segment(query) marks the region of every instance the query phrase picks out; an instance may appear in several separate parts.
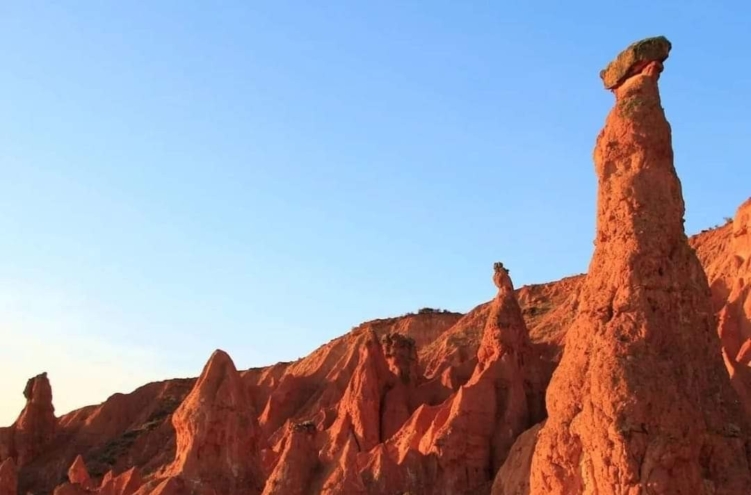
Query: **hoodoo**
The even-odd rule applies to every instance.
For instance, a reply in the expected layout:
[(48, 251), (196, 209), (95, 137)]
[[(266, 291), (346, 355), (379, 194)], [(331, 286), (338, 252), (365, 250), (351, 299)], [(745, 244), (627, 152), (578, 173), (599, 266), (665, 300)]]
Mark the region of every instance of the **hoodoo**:
[(447, 493), (474, 493), (488, 484), (505, 459), (516, 437), (540, 418), (535, 417), (535, 411), (541, 409), (541, 390), (535, 388), (535, 381), (539, 374), (539, 364), (532, 352), (529, 337), (508, 271), (501, 263), (495, 263), (493, 280), (498, 290), (496, 297), (492, 302), (477, 357), (478, 363), (468, 383), (460, 389), (452, 400), (442, 406), (448, 410), (437, 415), (435, 433), (425, 453), (436, 455), (442, 474), (441, 482)]
[(659, 99), (658, 81), (671, 44), (661, 36), (633, 44), (601, 73), (606, 88), (614, 92), (616, 101), (597, 140), (593, 156), (598, 179), (596, 242), (588, 274), (578, 299), (578, 313), (566, 337), (566, 348), (547, 391), (548, 420), (539, 432), (531, 464), (530, 489), (532, 494), (688, 494), (692, 493), (745, 494), (751, 485), (741, 411), (723, 366), (706, 277), (693, 250), (689, 247), (683, 226), (684, 206), (680, 183), (673, 165), (671, 131)]
[(57, 425), (57, 420), (54, 414), (54, 407), (52, 401), (52, 392), (47, 373), (43, 373), (28, 380), (24, 393), (26, 404), (17, 420), (11, 428), (13, 432), (13, 446), (17, 456), (16, 462), (19, 468), (33, 460), (44, 451), (45, 447), (51, 442), (54, 437)]

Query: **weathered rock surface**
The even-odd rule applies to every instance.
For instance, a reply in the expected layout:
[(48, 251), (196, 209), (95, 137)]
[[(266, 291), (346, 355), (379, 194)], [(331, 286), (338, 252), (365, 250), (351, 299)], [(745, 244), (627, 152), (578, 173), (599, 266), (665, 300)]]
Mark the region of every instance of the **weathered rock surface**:
[(381, 406), (381, 441), (385, 441), (396, 433), (403, 425), (418, 405), (429, 399), (424, 393), (420, 394), (417, 387), (421, 379), (419, 372), (417, 348), (413, 339), (398, 333), (389, 333), (382, 338), (382, 346), (384, 357), (391, 375), (387, 379), (386, 389)]
[(539, 423), (523, 433), (517, 438), (510, 451), (507, 462), (505, 462), (497, 474), (491, 489), (491, 495), (530, 495), (530, 474), (532, 458), (537, 442), (537, 436), (544, 423)]
[(9, 449), (16, 458), (16, 463), (20, 468), (27, 464), (43, 453), (54, 437), (57, 426), (57, 420), (54, 414), (54, 410), (51, 387), (46, 373), (43, 373), (28, 380), (23, 393), (27, 403), (16, 421), (11, 427), (12, 433), (12, 445)]
[(726, 301), (719, 313), (719, 325), (718, 329), (724, 348), (733, 359), (743, 365), (749, 365), (749, 354), (747, 349), (751, 340), (751, 284), (748, 279), (751, 274), (751, 199), (739, 208), (732, 223), (732, 236), (730, 244), (730, 249), (732, 253), (732, 266), (728, 267), (731, 274), (725, 282), (729, 293)]
[(16, 495), (17, 491), (18, 483), (17, 468), (13, 459), (9, 458), (0, 463), (0, 495)]
[(188, 482), (181, 478), (177, 477), (173, 477), (165, 479), (159, 480), (154, 480), (142, 486), (136, 493), (136, 495), (221, 495), (221, 493), (208, 486), (204, 483), (199, 484)]
[(742, 428), (743, 421), (721, 361), (720, 344), (716, 334), (707, 281), (694, 251), (689, 246), (683, 230), (684, 207), (680, 184), (674, 169), (670, 127), (663, 114), (657, 83), (663, 65), (650, 57), (615, 88), (616, 104), (597, 140), (594, 157), (598, 180), (598, 204), (596, 248), (578, 302), (578, 313), (566, 338), (566, 349), (547, 391), (548, 420), (539, 433), (531, 465), (530, 493), (563, 494), (591, 493), (616, 494), (744, 493), (751, 485), (751, 479)]
[(360, 350), (360, 357), (358, 365), (342, 398), (337, 418), (331, 429), (331, 440), (332, 448), (337, 445), (344, 432), (351, 432), (355, 439), (359, 451), (368, 451), (382, 441), (381, 426), (381, 412), (382, 402), (390, 381), (393, 377), (390, 372), (378, 337), (373, 333)]
[(718, 316), (718, 331), (723, 347), (723, 356), (732, 384), (743, 404), (748, 417), (751, 418), (751, 351), (751, 299), (748, 283), (751, 277), (751, 197), (739, 207), (734, 218), (730, 219), (721, 227), (704, 231), (693, 238), (691, 242), (706, 272), (712, 292), (712, 305)]
[(143, 480), (136, 467), (134, 467), (116, 476), (110, 471), (106, 473), (102, 480), (101, 485), (98, 491), (98, 495), (132, 495), (137, 492), (139, 488), (143, 485)]
[(53, 495), (86, 495), (90, 493), (79, 485), (65, 482), (54, 489)]
[(649, 64), (653, 62), (663, 63), (668, 58), (672, 45), (664, 36), (648, 38), (634, 43), (621, 52), (607, 67), (600, 72), (600, 76), (604, 84), (606, 89), (615, 89), (629, 78), (640, 73)]
[(310, 493), (311, 480), (319, 466), (318, 455), (318, 450), (315, 443), (316, 429), (315, 425), (311, 423), (299, 423), (294, 425), (290, 425), (288, 435), (281, 455), (273, 471), (266, 482), (263, 495), (305, 495)]
[[(411, 492), (425, 494), (480, 493), (488, 491), (496, 471), (505, 458), (516, 436), (535, 422), (533, 411), (542, 412), (542, 389), (538, 381), (539, 361), (532, 348), (522, 314), (506, 269), (500, 263), (495, 266), (494, 279), (499, 293), (489, 305), (481, 342), (473, 362), (477, 363), (469, 380), (444, 402), (438, 405), (420, 404), (397, 432), (364, 450), (352, 460), (359, 468), (359, 477), (350, 466), (340, 470), (330, 477), (340, 483), (346, 480), (352, 493), (402, 493)], [(349, 493), (329, 482), (331, 493)], [(340, 433), (335, 443), (340, 444), (347, 439), (347, 434)], [(349, 419), (338, 431), (345, 431), (354, 422)], [(358, 446), (357, 430), (353, 428), (352, 436)]]
[[(19, 473), (19, 493), (51, 493), (60, 480), (66, 478), (68, 470), (77, 455), (82, 454), (86, 461), (88, 471), (93, 478), (99, 478), (112, 469), (121, 472), (136, 466), (144, 473), (151, 473), (158, 468), (162, 468), (175, 457), (175, 433), (170, 421), (170, 416), (190, 390), (196, 379), (176, 379), (146, 385), (129, 394), (115, 394), (102, 404), (83, 408), (65, 415), (58, 419), (54, 436), (35, 460), (23, 466)], [(0, 428), (0, 460), (10, 457), (15, 459), (14, 435), (15, 425), (7, 428)]]
[(265, 434), (270, 437), (272, 443), (277, 443), (279, 435), (284, 435), (286, 421), (299, 422), (314, 419), (320, 429), (327, 429), (337, 414), (339, 404), (359, 362), (361, 349), (374, 335), (381, 338), (389, 334), (400, 334), (413, 340), (418, 351), (422, 342), (429, 343), (455, 324), (462, 316), (456, 313), (424, 311), (418, 314), (412, 314), (401, 317), (376, 320), (359, 325), (348, 334), (322, 346), (308, 356), (293, 363), (283, 363), (267, 368), (250, 370), (243, 373), (243, 379), (252, 389), (260, 415), (259, 422)]
[(217, 350), (212, 355), (193, 389), (173, 415), (172, 420), (176, 433), (177, 446), (175, 459), (167, 470), (169, 476), (179, 478), (190, 485), (204, 486), (226, 495), (260, 493), (264, 479), (261, 470), (260, 451), (264, 445), (249, 395), (230, 357), (223, 351)]
[(93, 484), (82, 456), (78, 455), (68, 470), (68, 479), (71, 484), (76, 484), (85, 489), (89, 489), (93, 488)]
[(461, 493), (475, 491), (490, 482), (505, 459), (516, 437), (540, 418), (534, 416), (542, 413), (542, 385), (536, 382), (540, 367), (532, 351), (529, 335), (507, 270), (498, 262), (494, 267), (494, 282), (499, 292), (491, 306), (477, 357), (478, 363), (470, 380), (460, 388), (455, 397), (438, 413), (430, 431), (421, 442), (423, 453), (436, 456), (440, 472), (439, 486), (449, 493)]

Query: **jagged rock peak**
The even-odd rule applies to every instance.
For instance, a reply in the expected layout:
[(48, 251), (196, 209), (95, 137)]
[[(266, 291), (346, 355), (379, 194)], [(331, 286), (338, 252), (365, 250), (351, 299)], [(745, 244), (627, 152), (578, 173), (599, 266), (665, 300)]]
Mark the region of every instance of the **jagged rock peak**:
[(229, 371), (237, 371), (234, 362), (227, 352), (217, 348), (212, 354), (207, 362), (201, 375), (201, 378), (218, 375), (222, 372)]
[(513, 286), (508, 269), (500, 262), (495, 262), (494, 267), (493, 281), (497, 288), (498, 292), (490, 307), (478, 354), (478, 360), (482, 363), (486, 363), (491, 359), (502, 355), (509, 350), (523, 354), (529, 346), (529, 336)]
[(232, 360), (226, 352), (217, 349), (208, 361), (194, 387), (172, 416), (172, 422), (176, 432), (176, 457), (169, 469), (169, 475), (197, 485), (209, 486), (229, 495), (259, 492), (262, 479), (259, 472), (260, 431), (250, 397)]
[(143, 484), (143, 481), (137, 468), (133, 467), (117, 476), (114, 475), (112, 471), (108, 471), (103, 478), (101, 484), (98, 495), (134, 495)]
[(91, 488), (92, 484), (90, 476), (87, 468), (82, 456), (78, 454), (68, 471), (68, 478), (71, 483), (80, 485), (85, 488)]

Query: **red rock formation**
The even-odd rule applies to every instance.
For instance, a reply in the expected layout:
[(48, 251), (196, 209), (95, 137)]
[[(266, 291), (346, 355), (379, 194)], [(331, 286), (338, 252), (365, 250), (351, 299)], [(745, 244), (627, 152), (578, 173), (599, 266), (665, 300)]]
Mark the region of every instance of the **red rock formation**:
[(24, 393), (27, 402), (19, 417), (12, 427), (12, 449), (15, 453), (17, 465), (21, 467), (33, 460), (39, 455), (43, 453), (54, 437), (57, 425), (57, 419), (55, 418), (51, 387), (46, 373), (43, 373), (28, 380)]
[(283, 451), (272, 473), (269, 477), (264, 488), (263, 495), (305, 495), (310, 493), (309, 488), (312, 478), (318, 466), (318, 450), (315, 443), (316, 429), (315, 425), (311, 423), (300, 423), (290, 426)]
[[(602, 133), (601, 189), (616, 194), (601, 198), (597, 265), (588, 279), (582, 276), (519, 288), (517, 305), (507, 272), (498, 270), (499, 296), (464, 315), (432, 311), (366, 322), (302, 359), (238, 373), (221, 357), (207, 365), (199, 386), (195, 380), (174, 380), (148, 385), (128, 394), (115, 394), (103, 403), (62, 416), (52, 430), (27, 426), (42, 416), (29, 407), (20, 441), (27, 461), (19, 473), (19, 493), (51, 493), (76, 455), (81, 453), (94, 480), (104, 475), (100, 487), (89, 492), (110, 495), (259, 493), (319, 493), (330, 494), (407, 493), (437, 495), (462, 492), (487, 493), (494, 471), (506, 460), (495, 479), (493, 494), (530, 494), (530, 468), (542, 427), (541, 423), (517, 437), (518, 433), (543, 417), (541, 391), (559, 361), (569, 327), (581, 309), (575, 328), (593, 341), (572, 340), (573, 353), (588, 364), (565, 365), (566, 385), (558, 384), (551, 410), (558, 413), (545, 432), (556, 431), (562, 442), (540, 444), (560, 467), (541, 483), (564, 477), (582, 451), (581, 486), (612, 494), (610, 473), (603, 474), (605, 463), (624, 480), (622, 493), (633, 494), (635, 468), (623, 460), (633, 453), (653, 482), (644, 493), (670, 493), (674, 488), (652, 464), (656, 444), (685, 424), (688, 430), (675, 435), (683, 451), (665, 441), (663, 462), (678, 459), (666, 472), (692, 483), (680, 466), (706, 466), (706, 492), (722, 493), (730, 484), (715, 483), (723, 466), (731, 473), (744, 461), (737, 448), (744, 427), (728, 413), (697, 413), (704, 404), (699, 396), (716, 384), (715, 370), (691, 344), (704, 336), (697, 328), (700, 297), (685, 288), (697, 281), (696, 266), (687, 260), (674, 223), (682, 204), (665, 191), (679, 189), (664, 163), (669, 147), (650, 133), (665, 134), (665, 124), (642, 107), (642, 89), (629, 86), (645, 72), (655, 76), (666, 53), (659, 41), (622, 56), (604, 75), (616, 92), (620, 112), (645, 117), (610, 119), (617, 127)], [(713, 308), (722, 314), (720, 328), (731, 382), (751, 412), (751, 342), (749, 338), (748, 260), (751, 249), (747, 203), (729, 225), (701, 235), (692, 241), (711, 283)], [(17, 427), (0, 428), (0, 460), (17, 458)], [(658, 229), (653, 225), (654, 204), (661, 203), (668, 213)], [(85, 493), (78, 483), (59, 485), (57, 495)], [(674, 376), (681, 375), (691, 398), (681, 402)], [(694, 463), (697, 437), (708, 431), (698, 464)], [(665, 383), (671, 406), (655, 402)], [(720, 417), (731, 440), (714, 434)], [(644, 367), (643, 373), (619, 367), (620, 361)], [(593, 321), (613, 308), (612, 322)], [(649, 241), (652, 234), (666, 225), (664, 237)], [(234, 485), (237, 473), (253, 486)], [(539, 371), (536, 356), (543, 356), (546, 368)], [(669, 268), (658, 260), (669, 251)], [(651, 300), (664, 310), (646, 310)], [(565, 418), (576, 418), (568, 433)], [(729, 401), (719, 385), (719, 400)], [(663, 269), (663, 278), (648, 275)], [(677, 325), (687, 334), (681, 341)]]
[(173, 477), (161, 480), (155, 480), (142, 486), (136, 493), (136, 495), (221, 495), (223, 494), (204, 483), (197, 484), (188, 482), (181, 478)]
[[(503, 461), (515, 437), (533, 423), (530, 409), (541, 409), (540, 403), (530, 408), (530, 403), (541, 400), (541, 390), (531, 390), (537, 378), (537, 364), (508, 273), (501, 264), (497, 264), (494, 279), (498, 287), (498, 295), (489, 307), (481, 345), (474, 361), (478, 363), (471, 378), (445, 403), (437, 406), (419, 405), (409, 419), (395, 433), (348, 459), (330, 474), (324, 486), (332, 493), (400, 493), (408, 491), (424, 494), (475, 493), (488, 490), (495, 471)], [(338, 445), (347, 440), (346, 427), (353, 424), (349, 415), (339, 428), (331, 430), (339, 433), (331, 442)], [(386, 356), (395, 354), (389, 350), (393, 344), (386, 342)], [(404, 366), (391, 366), (398, 376)], [(411, 350), (396, 354), (408, 356)], [(344, 482), (349, 484), (346, 491), (341, 487)]]
[(166, 472), (172, 477), (179, 478), (192, 486), (204, 486), (225, 495), (259, 493), (264, 482), (260, 467), (260, 453), (263, 443), (250, 397), (230, 357), (224, 351), (218, 350), (213, 353), (193, 389), (173, 415), (172, 422), (176, 431), (177, 451), (175, 459)]
[(352, 377), (349, 385), (341, 400), (337, 419), (331, 429), (331, 436), (333, 444), (338, 444), (337, 440), (348, 428), (354, 436), (359, 451), (368, 451), (382, 441), (381, 432), (381, 403), (390, 381), (393, 377), (390, 372), (379, 340), (375, 333), (371, 333), (370, 338), (361, 346), (359, 363)]
[[(20, 486), (24, 491), (51, 492), (77, 454), (83, 454), (92, 477), (102, 476), (110, 470), (125, 471), (134, 466), (150, 480), (153, 476), (164, 476), (164, 469), (176, 455), (175, 431), (171, 423), (171, 414), (189, 393), (195, 379), (167, 381), (149, 384), (129, 394), (115, 394), (102, 404), (77, 410), (60, 418), (57, 430), (58, 440), (51, 442), (43, 458), (25, 467), (20, 476)], [(266, 369), (248, 370), (241, 379), (257, 397), (251, 397), (252, 405), (272, 403), (282, 406), (270, 408), (270, 422), (279, 425), (268, 430), (266, 436), (276, 443), (284, 436), (285, 425), (313, 418), (320, 429), (328, 429), (336, 418), (343, 396), (359, 363), (359, 349), (375, 334), (380, 337), (399, 329), (422, 342), (429, 342), (459, 319), (461, 315), (439, 312), (423, 313), (365, 323), (349, 334), (323, 346), (310, 356), (293, 363), (282, 363)], [(419, 404), (423, 399), (435, 401), (453, 392), (439, 383), (426, 388), (413, 397), (411, 391), (415, 385), (411, 375), (407, 387), (410, 391), (405, 398), (391, 372), (387, 371), (383, 374), (394, 388), (385, 387), (384, 408), (388, 412), (379, 416), (384, 431), (397, 428), (389, 424), (400, 425), (413, 403)], [(0, 460), (10, 456), (15, 457), (14, 428), (0, 428)], [(266, 450), (261, 453), (267, 474), (271, 472), (279, 455)], [(287, 377), (291, 386), (284, 390), (280, 385)], [(387, 369), (390, 365), (384, 361), (383, 368)]]
[[(247, 388), (258, 394), (258, 400), (250, 403), (266, 405), (285, 377), (303, 379), (287, 390), (298, 403), (288, 414), (275, 408), (274, 421), (282, 425), (270, 433), (280, 441), (281, 450), (271, 454), (266, 462), (271, 479), (280, 479), (280, 472), (294, 472), (298, 478), (305, 477), (306, 468), (290, 471), (285, 465), (316, 465), (311, 481), (312, 493), (383, 493), (408, 487), (415, 493), (439, 493), (448, 486), (439, 453), (429, 451), (438, 431), (446, 425), (452, 409), (438, 405), (465, 384), (465, 389), (446, 403), (461, 410), (472, 402), (468, 385), (476, 373), (477, 354), (483, 346), (483, 329), (493, 304), (483, 304), (429, 341), (430, 330), (420, 322), (425, 347), (416, 351), (429, 362), (415, 361), (409, 338), (389, 333), (395, 328), (413, 329), (423, 315), (406, 316), (407, 326), (394, 319), (365, 325), (299, 361), (242, 373)], [(102, 405), (76, 411), (60, 419), (58, 430), (69, 439), (63, 450), (57, 444), (50, 446), (57, 452), (85, 451), (87, 460), (100, 451), (111, 452), (111, 446), (121, 444), (121, 439), (135, 438), (116, 458), (120, 470), (137, 464), (152, 472), (174, 456), (174, 434), (168, 415), (187, 393), (180, 392), (195, 381), (187, 380), (148, 385), (130, 395), (117, 394)], [(383, 361), (377, 360), (381, 371), (380, 442), (368, 452), (360, 451), (350, 417), (344, 422), (330, 452), (319, 459), (311, 455), (304, 463), (296, 455), (297, 449), (287, 448), (285, 433), (300, 417), (313, 418), (317, 427), (328, 429), (336, 417), (346, 390), (359, 372), (362, 346), (374, 339), (372, 331), (381, 337)], [(582, 277), (573, 277), (559, 282), (523, 287), (517, 292), (530, 333), (538, 347), (559, 355), (567, 319), (577, 304)], [(731, 225), (702, 234), (691, 240), (713, 283), (713, 296), (722, 310), (738, 275)], [(142, 485), (141, 493), (185, 493), (191, 489), (183, 478), (154, 478), (144, 484), (135, 468), (117, 477), (107, 473), (98, 492), (103, 495), (131, 495)], [(529, 464), (536, 437), (527, 432), (515, 442), (509, 459), (496, 478), (494, 493), (527, 493), (529, 476), (521, 473)], [(735, 383), (751, 383), (748, 368), (733, 361), (728, 367)], [(60, 473), (36, 464), (27, 468), (27, 476), (59, 479)], [(0, 430), (0, 460), (9, 456), (13, 435), (9, 428)], [(82, 493), (75, 485), (62, 485), (58, 493)], [(51, 463), (60, 458), (72, 459), (67, 453), (49, 456)], [(113, 483), (126, 477), (134, 483), (127, 485)], [(203, 484), (195, 489), (197, 493), (211, 493)], [(726, 282), (725, 300), (717, 296)], [(395, 418), (397, 426), (389, 426), (388, 418)], [(266, 490), (273, 490), (274, 484), (266, 483)], [(421, 369), (434, 376), (424, 377)], [(406, 384), (398, 378), (409, 376)]]
[(396, 376), (400, 382), (405, 383), (415, 382), (418, 378), (418, 361), (416, 345), (414, 339), (398, 333), (388, 333), (382, 339), (382, 346), (384, 355), (389, 368), (392, 374)]
[[(415, 493), (441, 493), (444, 475), (437, 452), (429, 452), (436, 433), (444, 426), (452, 410), (439, 404), (472, 403), (466, 390), (457, 402), (457, 391), (474, 377), (485, 328), (493, 303), (482, 304), (463, 317), (455, 314), (427, 313), (365, 323), (348, 334), (325, 345), (305, 359), (241, 372), (253, 409), (265, 411), (268, 429), (264, 435), (280, 447), (262, 450), (264, 472), (274, 479), (287, 462), (296, 463), (293, 448), (285, 454), (289, 427), (310, 419), (320, 431), (315, 438), (323, 441), (339, 429), (334, 442), (323, 450), (311, 480), (312, 493), (387, 493), (389, 489), (410, 489)], [(59, 419), (58, 435), (67, 440), (49, 444), (49, 454), (26, 466), (20, 477), (23, 491), (50, 493), (65, 471), (60, 469), (82, 452), (94, 477), (113, 469), (117, 472), (139, 466), (116, 477), (106, 473), (99, 491), (102, 495), (131, 495), (143, 485), (140, 493), (183, 493), (187, 486), (182, 478), (160, 478), (175, 456), (175, 435), (170, 416), (192, 388), (196, 380), (172, 380), (144, 386), (130, 394), (115, 394), (103, 404), (75, 411)], [(547, 284), (526, 286), (516, 291), (535, 351), (540, 350), (553, 365), (560, 355), (568, 323), (576, 312), (583, 277), (578, 276)], [(343, 403), (342, 398), (361, 368), (361, 349), (376, 339), (381, 344), (380, 381), (379, 442), (368, 452), (360, 451), (350, 419), (333, 427)], [(737, 268), (733, 230), (735, 222), (692, 238), (692, 243), (710, 278), (715, 308), (721, 311), (741, 273)], [(514, 490), (519, 470), (515, 453), (524, 433), (512, 449), (511, 459), (496, 478), (496, 486), (506, 476), (505, 490)], [(13, 430), (0, 428), (0, 460), (11, 456)], [(751, 383), (749, 369), (732, 361), (733, 384)], [(113, 483), (132, 475), (132, 485)], [(146, 483), (137, 475), (144, 472)]]
[(92, 482), (84, 461), (81, 455), (78, 455), (68, 470), (68, 479), (71, 484), (76, 484), (85, 489), (89, 489), (93, 487), (93, 483)]
[(713, 282), (721, 293), (714, 300), (723, 303), (718, 314), (718, 332), (722, 342), (726, 367), (731, 378), (731, 382), (739, 397), (749, 418), (751, 418), (751, 358), (751, 198), (739, 207), (735, 217), (730, 224), (731, 229), (726, 249), (727, 254), (719, 259), (724, 260), (719, 269), (719, 275), (715, 275)]
[(385, 441), (398, 431), (407, 420), (416, 407), (425, 397), (418, 397), (417, 390), (417, 385), (420, 378), (416, 345), (414, 340), (401, 334), (391, 332), (382, 338), (382, 346), (385, 359), (392, 376), (388, 378), (388, 389), (383, 397), (381, 409), (381, 441)]
[[(400, 442), (403, 435), (400, 431), (411, 428), (406, 423), (416, 408), (415, 414), (422, 417), (420, 406), (431, 390), (420, 387), (426, 384), (419, 372), (419, 365), (413, 340), (400, 334), (388, 333), (380, 340), (373, 331), (361, 345), (357, 365), (347, 388), (341, 399), (335, 421), (325, 433), (324, 446), (320, 453), (321, 471), (322, 475), (312, 482), (315, 488), (310, 493), (388, 493), (393, 490), (416, 485), (408, 479), (397, 480), (395, 474), (400, 467), (393, 459), (398, 453), (385, 451), (381, 446), (395, 434), (400, 437), (393, 442)], [(435, 474), (421, 481), (436, 484)], [(419, 454), (415, 451), (410, 462)]]
[(732, 223), (732, 234), (730, 248), (732, 254), (730, 272), (726, 285), (729, 290), (726, 302), (719, 313), (719, 325), (718, 329), (725, 351), (736, 361), (745, 365), (749, 364), (746, 356), (747, 352), (744, 347), (748, 348), (751, 338), (751, 284), (749, 280), (751, 276), (751, 198), (739, 208)]
[(84, 489), (79, 485), (69, 483), (65, 483), (55, 488), (53, 495), (86, 495), (91, 492)]
[(117, 476), (113, 475), (112, 471), (107, 472), (102, 480), (98, 495), (132, 495), (137, 492), (139, 488), (143, 485), (143, 481), (137, 469), (134, 467)]
[(691, 239), (691, 243), (704, 267), (711, 287), (713, 308), (718, 314), (718, 331), (723, 347), (723, 356), (732, 384), (745, 408), (749, 418), (751, 418), (751, 341), (751, 297), (749, 293), (748, 281), (751, 277), (751, 198), (739, 207), (734, 218), (721, 227), (705, 231)]
[(526, 324), (529, 330), (530, 339), (543, 362), (543, 381), (547, 383), (560, 360), (564, 344), (566, 332), (571, 323), (576, 312), (577, 296), (584, 279), (584, 275), (571, 276), (555, 282), (525, 286), (518, 290), (518, 298)]
[(370, 493), (361, 475), (358, 458), (373, 449), (400, 428), (408, 418), (419, 399), (414, 396), (419, 376), (417, 359), (413, 340), (400, 334), (388, 333), (381, 340), (373, 329), (369, 329), (366, 337), (361, 342), (356, 366), (338, 407), (335, 419), (323, 436), (323, 447), (320, 452), (321, 474), (312, 481), (311, 493), (344, 494)]
[[(78, 454), (86, 458), (88, 471), (95, 478), (100, 477), (109, 470), (125, 471), (136, 465), (146, 473), (150, 473), (174, 459), (175, 448), (174, 431), (170, 422), (170, 416), (190, 390), (196, 379), (176, 379), (146, 385), (129, 394), (115, 394), (102, 404), (83, 408), (64, 415), (56, 421), (55, 432), (35, 460), (25, 465), (19, 473), (19, 493), (51, 493)], [(30, 401), (34, 406), (25, 408), (22, 417), (35, 417), (29, 412), (40, 409), (35, 405), (44, 402), (39, 396), (46, 396), (51, 401), (51, 393), (48, 388), (44, 395), (46, 379), (36, 378), (27, 385), (27, 393), (38, 396)], [(16, 456), (15, 446), (16, 424), (7, 428), (0, 428), (0, 460)], [(40, 382), (42, 386), (37, 389), (34, 381)], [(50, 421), (41, 424), (48, 429)]]
[(335, 339), (315, 351), (310, 355), (293, 363), (284, 363), (265, 369), (253, 369), (243, 374), (244, 380), (258, 395), (261, 413), (259, 421), (264, 432), (275, 444), (285, 433), (284, 425), (287, 421), (300, 422), (318, 416), (320, 429), (328, 429), (336, 416), (339, 405), (360, 360), (360, 350), (374, 335), (379, 338), (389, 334), (398, 333), (415, 341), (415, 347), (419, 350), (421, 345), (429, 343), (461, 318), (461, 314), (441, 312), (422, 312), (401, 317), (375, 320), (361, 324), (345, 336)]
[(420, 443), (423, 453), (436, 456), (440, 472), (438, 485), (450, 493), (461, 493), (475, 491), (492, 481), (495, 473), (505, 459), (512, 444), (518, 435), (535, 422), (529, 410), (541, 410), (542, 389), (532, 390), (538, 376), (538, 364), (532, 352), (528, 334), (508, 271), (498, 262), (494, 268), (494, 282), (499, 291), (491, 306), (477, 357), (478, 362), (473, 376), (437, 414), (430, 429)]
[(530, 473), (532, 458), (537, 442), (538, 434), (544, 423), (539, 423), (523, 433), (517, 438), (510, 451), (507, 462), (505, 462), (497, 474), (492, 486), (491, 495), (530, 495)]
[(737, 361), (729, 357), (726, 351), (723, 348), (722, 353), (723, 359), (727, 369), (731, 384), (736, 392), (737, 396), (747, 415), (751, 419), (751, 368), (738, 363)]
[(413, 340), (400, 334), (390, 333), (379, 339), (376, 333), (371, 330), (368, 339), (361, 344), (359, 360), (349, 384), (341, 400), (336, 419), (326, 433), (326, 441), (321, 453), (321, 460), (325, 466), (323, 477), (319, 482), (323, 493), (369, 493), (373, 488), (364, 483), (359, 466), (358, 455), (367, 453), (398, 431), (409, 418), (414, 408), (418, 406), (420, 400), (416, 393), (416, 385), (419, 380), (417, 359)]
[[(338, 443), (339, 449), (320, 453), (320, 458), (326, 465), (322, 480), (314, 485), (316, 489), (320, 484), (320, 494), (325, 495), (365, 495), (367, 491), (359, 473), (358, 460), (359, 447), (351, 429), (342, 429), (343, 441)], [(318, 493), (315, 488), (311, 493)]]
[(672, 161), (671, 134), (661, 106), (657, 83), (663, 65), (657, 59), (626, 68), (627, 77), (615, 87), (616, 104), (597, 140), (594, 156), (599, 183), (598, 194), (597, 237), (590, 269), (578, 300), (578, 314), (566, 338), (566, 349), (547, 391), (548, 419), (539, 434), (532, 461), (530, 491), (536, 494), (615, 494), (744, 493), (751, 484), (751, 475), (741, 435), (742, 420), (721, 360), (706, 278), (683, 232), (684, 206), (679, 182)]
[(490, 302), (478, 306), (465, 315), (451, 327), (426, 346), (419, 348), (419, 362), (424, 376), (429, 379), (441, 378), (452, 392), (467, 381), (473, 375), (478, 350), (490, 308)]
[(18, 486), (17, 469), (15, 463), (11, 457), (0, 463), (0, 495), (16, 495)]

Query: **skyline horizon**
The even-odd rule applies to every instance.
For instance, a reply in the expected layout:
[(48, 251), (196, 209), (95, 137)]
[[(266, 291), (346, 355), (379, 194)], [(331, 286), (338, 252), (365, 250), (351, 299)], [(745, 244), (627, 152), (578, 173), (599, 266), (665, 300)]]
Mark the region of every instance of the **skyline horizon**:
[[(128, 395), (145, 386), (156, 383), (179, 379), (194, 379), (199, 377), (202, 370), (216, 351), (221, 351), (227, 354), (234, 363), (239, 372), (260, 368), (266, 368), (286, 361), (278, 361), (263, 363), (248, 367), (238, 366), (232, 355), (231, 349), (217, 348), (207, 350), (207, 357), (193, 375), (166, 376), (138, 385), (131, 389), (114, 391), (101, 402), (83, 405), (61, 412), (55, 406), (55, 417), (61, 417), (86, 407), (101, 405), (115, 395), (121, 394)], [(334, 337), (335, 340), (344, 337), (357, 327), (376, 321), (384, 319), (396, 319), (411, 316), (420, 316), (420, 310), (429, 309), (436, 313), (444, 312), (465, 315), (480, 306), (487, 303), (493, 299), (492, 295), (488, 300), (480, 303), (464, 311), (438, 307), (428, 306), (404, 313), (384, 316), (362, 321), (353, 325), (351, 329)], [(566, 279), (587, 275), (587, 270), (566, 275), (558, 279), (542, 282), (530, 283), (518, 286), (514, 283), (514, 290), (518, 291), (525, 287), (545, 285), (559, 282)], [(721, 228), (730, 223), (735, 215), (735, 210), (732, 216), (723, 217), (723, 223), (716, 224), (705, 228), (695, 233), (686, 232), (687, 238), (691, 238)], [(326, 346), (329, 342), (322, 342), (308, 352), (286, 362), (296, 362), (309, 356), (319, 349)], [(55, 403), (55, 394), (54, 377), (50, 376), (47, 371), (42, 370), (35, 375), (28, 377), (29, 380), (45, 373), (50, 382), (52, 389), (53, 407)], [(9, 426), (14, 422), (16, 418), (4, 425), (1, 421), (0, 427)], [(749, 197), (739, 205), (751, 200), (751, 192)], [(19, 395), (23, 395), (20, 387)], [(19, 408), (17, 415), (22, 412)], [(513, 284), (513, 276), (510, 276)]]

